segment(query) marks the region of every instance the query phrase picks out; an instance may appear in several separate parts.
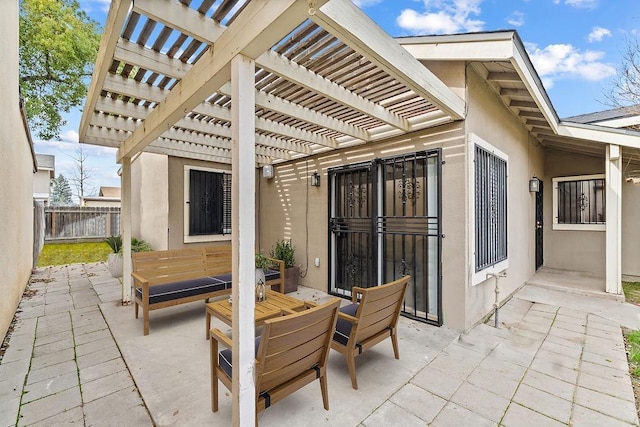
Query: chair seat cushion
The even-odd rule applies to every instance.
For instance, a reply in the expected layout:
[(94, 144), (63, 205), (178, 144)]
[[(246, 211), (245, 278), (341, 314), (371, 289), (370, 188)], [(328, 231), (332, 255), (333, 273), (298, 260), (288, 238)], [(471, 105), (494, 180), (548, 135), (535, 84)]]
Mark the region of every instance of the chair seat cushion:
[[(218, 363), (221, 369), (226, 373), (229, 378), (232, 378), (232, 349), (226, 349), (219, 352), (219, 359)], [(260, 342), (260, 337), (255, 337), (255, 354), (257, 354)]]
[[(350, 322), (339, 317), (338, 317), (336, 325), (336, 330), (334, 334), (333, 339), (339, 343), (346, 346), (348, 341), (351, 330), (353, 324)], [(355, 317), (359, 303), (353, 303), (340, 308), (340, 312)]]
[[(149, 287), (149, 303), (151, 304), (178, 299), (227, 289), (231, 287), (231, 281), (227, 282), (217, 277), (205, 277), (201, 278), (152, 286)], [(136, 288), (136, 294), (138, 298), (142, 299), (142, 288)]]

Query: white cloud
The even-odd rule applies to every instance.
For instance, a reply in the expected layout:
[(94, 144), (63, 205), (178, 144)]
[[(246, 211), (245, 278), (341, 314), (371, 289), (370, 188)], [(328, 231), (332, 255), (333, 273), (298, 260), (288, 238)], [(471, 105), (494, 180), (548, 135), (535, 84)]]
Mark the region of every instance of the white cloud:
[(76, 130), (70, 129), (65, 131), (60, 134), (60, 140), (64, 142), (73, 143), (78, 143), (79, 139), (79, 135)]
[(602, 27), (597, 26), (593, 28), (591, 32), (588, 36), (588, 41), (592, 43), (601, 41), (605, 36), (610, 37), (612, 36), (611, 32), (607, 29)]
[(480, 4), (483, 0), (423, 0), (425, 11), (419, 12), (413, 9), (404, 9), (395, 21), (400, 27), (413, 33), (441, 34), (445, 33), (468, 32), (481, 31), (485, 22), (476, 19), (472, 19), (471, 16), (480, 14)]
[(524, 13), (523, 13), (519, 11), (514, 11), (506, 20), (509, 24), (514, 26), (517, 27), (523, 26), (525, 22), (524, 17)]
[(547, 89), (553, 86), (554, 82), (559, 79), (576, 78), (591, 81), (598, 81), (610, 77), (616, 73), (616, 68), (610, 64), (603, 62), (604, 52), (587, 50), (582, 52), (569, 44), (553, 44), (541, 49), (535, 44), (527, 44), (527, 50), (533, 63), (535, 68), (542, 79)]
[[(596, 7), (597, 5), (597, 0), (566, 0), (565, 3), (566, 5), (577, 8), (586, 8), (591, 9)], [(556, 3), (558, 3), (557, 0)]]
[(352, 0), (355, 5), (361, 8), (364, 8), (378, 4), (382, 2), (382, 0)]

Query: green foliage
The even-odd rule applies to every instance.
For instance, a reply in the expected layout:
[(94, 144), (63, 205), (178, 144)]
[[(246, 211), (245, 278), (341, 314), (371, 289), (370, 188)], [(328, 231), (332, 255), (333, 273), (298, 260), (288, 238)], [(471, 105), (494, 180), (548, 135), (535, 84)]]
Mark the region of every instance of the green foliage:
[(99, 24), (80, 9), (77, 0), (21, 0), (19, 21), (20, 87), (31, 129), (39, 138), (50, 139), (58, 137), (61, 127), (65, 124), (60, 114), (83, 104), (86, 95), (87, 85), (99, 46), (101, 30)]
[(131, 248), (132, 252), (147, 252), (152, 251), (152, 249), (151, 245), (147, 242), (143, 240), (140, 240), (135, 237), (131, 239)]
[(255, 254), (255, 267), (258, 268), (267, 269), (271, 264), (270, 262), (265, 255), (260, 252), (259, 252)]
[(105, 241), (112, 251), (114, 253), (120, 253), (122, 249), (122, 239), (120, 235), (115, 236), (115, 235), (108, 237)]
[(271, 251), (271, 257), (284, 261), (285, 265), (285, 268), (289, 268), (295, 266), (295, 248), (292, 244), (291, 240), (278, 240), (274, 246)]
[(640, 282), (624, 282), (623, 280), (622, 284), (623, 290), (625, 297), (626, 302), (632, 303), (640, 306)]
[(628, 355), (630, 367), (631, 374), (637, 377), (640, 376), (640, 331), (636, 330), (630, 332), (626, 335), (628, 351)]
[[(133, 237), (131, 240), (131, 252), (147, 252), (152, 251), (151, 245), (147, 242)], [(109, 246), (114, 253), (121, 253), (123, 249), (122, 239), (120, 235), (115, 236), (111, 236), (105, 239), (105, 243)]]
[(37, 262), (38, 267), (97, 262), (104, 261), (107, 257), (110, 251), (109, 246), (104, 242), (87, 242), (85, 243), (48, 243), (44, 245)]
[(50, 202), (51, 206), (69, 206), (73, 204), (72, 197), (72, 192), (69, 183), (63, 175), (59, 174), (57, 178), (53, 178), (51, 181), (51, 197)]

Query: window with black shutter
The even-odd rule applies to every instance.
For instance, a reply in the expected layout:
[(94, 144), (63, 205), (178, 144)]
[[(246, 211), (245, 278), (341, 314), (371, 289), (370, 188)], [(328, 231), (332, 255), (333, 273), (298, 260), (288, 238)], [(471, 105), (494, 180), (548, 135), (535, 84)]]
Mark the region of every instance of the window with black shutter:
[(231, 192), (231, 178), (229, 174), (192, 169), (189, 172), (189, 235), (195, 236), (200, 235), (222, 234), (230, 232)]

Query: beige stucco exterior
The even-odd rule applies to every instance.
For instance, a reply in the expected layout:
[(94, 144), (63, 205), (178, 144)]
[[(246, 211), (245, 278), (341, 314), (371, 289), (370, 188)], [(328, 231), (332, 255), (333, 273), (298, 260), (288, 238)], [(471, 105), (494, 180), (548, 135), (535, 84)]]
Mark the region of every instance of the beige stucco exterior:
[[(604, 232), (552, 231), (552, 177), (604, 172), (604, 157), (584, 156), (545, 149), (504, 103), (474, 66), (463, 62), (423, 63), (460, 96), (467, 100), (467, 115), (464, 121), (447, 124), (374, 143), (347, 148), (275, 165), (275, 176), (271, 179), (262, 178), (262, 170), (256, 168), (257, 248), (268, 253), (278, 239), (291, 239), (296, 249), (296, 261), (301, 267), (301, 284), (324, 291), (329, 288), (329, 199), (328, 170), (332, 168), (436, 148), (442, 149), (442, 280), (442, 318), (445, 325), (458, 330), (467, 330), (491, 313), (495, 300), (496, 279), (481, 272), (474, 278), (472, 233), (473, 163), (471, 159), (474, 141), (480, 139), (508, 157), (507, 205), (508, 265), (506, 276), (499, 279), (499, 302), (504, 301), (535, 274), (535, 193), (529, 192), (529, 181), (534, 175), (544, 181), (544, 266), (585, 271), (603, 275), (605, 260)], [(201, 244), (230, 244), (230, 236), (220, 236), (213, 240), (185, 244), (184, 227), (185, 195), (185, 170), (188, 166), (216, 170), (229, 170), (231, 166), (179, 158), (158, 156), (152, 163), (140, 162), (141, 170), (134, 167), (133, 182), (143, 182), (140, 186), (134, 185), (134, 199), (144, 213), (134, 213), (133, 231), (159, 248), (176, 248)], [(630, 227), (623, 237), (623, 274), (640, 275), (638, 264), (640, 228), (634, 225), (632, 217), (640, 205), (640, 188), (624, 184), (623, 227)], [(310, 186), (309, 179), (316, 170), (321, 176), (321, 186)], [(152, 189), (146, 200), (142, 200), (141, 188)], [(168, 189), (168, 199), (163, 201), (162, 188)]]
[(4, 64), (3, 77), (0, 81), (0, 137), (1, 157), (4, 165), (0, 169), (0, 269), (2, 276), (0, 283), (0, 338), (5, 335), (29, 279), (33, 263), (33, 175), (35, 171), (35, 161), (30, 141), (22, 119), (19, 104), (18, 79), (18, 2), (3, 2), (3, 9), (0, 15), (0, 33), (3, 39), (3, 46), (0, 50), (0, 63)]
[(150, 153), (143, 153), (132, 163), (131, 170), (133, 184), (131, 189), (132, 207), (132, 236), (147, 241), (156, 250), (164, 250), (169, 248), (167, 239), (168, 233), (169, 212), (168, 167), (169, 160), (167, 156)]

